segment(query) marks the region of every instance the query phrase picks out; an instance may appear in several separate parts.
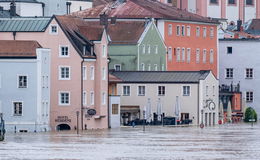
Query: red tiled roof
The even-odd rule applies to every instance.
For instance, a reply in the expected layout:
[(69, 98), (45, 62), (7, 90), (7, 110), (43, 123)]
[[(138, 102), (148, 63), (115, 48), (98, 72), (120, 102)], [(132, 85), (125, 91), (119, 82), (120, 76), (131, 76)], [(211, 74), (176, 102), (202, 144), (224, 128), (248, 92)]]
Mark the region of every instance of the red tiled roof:
[(36, 41), (29, 41), (11, 40), (0, 40), (0, 57), (4, 58), (5, 57), (36, 57), (36, 49), (38, 48), (42, 48), (40, 44)]
[(119, 78), (111, 74), (109, 74), (109, 82), (121, 82), (123, 81)]
[(112, 2), (102, 5), (89, 9), (77, 12), (72, 13), (73, 15), (78, 16), (85, 18), (99, 18), (99, 15), (106, 13), (109, 17), (128, 18), (145, 18), (147, 17), (152, 18), (167, 19), (171, 20), (190, 21), (209, 23), (218, 23), (217, 21), (197, 15), (184, 10), (179, 9), (175, 7), (164, 4), (154, 0), (126, 0), (126, 2), (122, 3), (116, 2)]

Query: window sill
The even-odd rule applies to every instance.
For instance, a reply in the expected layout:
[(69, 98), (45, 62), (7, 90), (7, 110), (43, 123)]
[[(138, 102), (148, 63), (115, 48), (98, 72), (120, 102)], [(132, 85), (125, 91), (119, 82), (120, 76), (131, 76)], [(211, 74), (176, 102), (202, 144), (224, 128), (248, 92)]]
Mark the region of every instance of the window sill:
[(233, 77), (231, 78), (224, 78), (227, 79), (233, 79)]
[(183, 96), (187, 97), (191, 95), (183, 95)]
[(160, 96), (166, 96), (164, 95), (157, 95)]
[(254, 78), (244, 78), (247, 80), (252, 80)]
[(144, 95), (137, 95), (140, 96), (146, 96)]
[(63, 107), (70, 106), (70, 104), (59, 104), (59, 106)]

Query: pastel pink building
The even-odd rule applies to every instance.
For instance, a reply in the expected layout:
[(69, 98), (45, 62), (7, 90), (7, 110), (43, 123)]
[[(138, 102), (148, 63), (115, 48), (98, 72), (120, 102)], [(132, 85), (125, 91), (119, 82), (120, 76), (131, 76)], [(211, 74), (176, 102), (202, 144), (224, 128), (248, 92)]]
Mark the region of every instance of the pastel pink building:
[(84, 31), (85, 24), (81, 19), (64, 16), (55, 16), (52, 18), (23, 18), (1, 19), (0, 31), (1, 33), (0, 40), (36, 40), (45, 48), (51, 48), (51, 74), (50, 87), (51, 91), (50, 100), (50, 124), (52, 130), (66, 130), (79, 128), (80, 129), (100, 129), (108, 127), (108, 100), (107, 96), (108, 88), (108, 67), (107, 45), (108, 43), (106, 32), (104, 28), (98, 28), (103, 32), (99, 33), (91, 32), (87, 35)]
[(228, 21), (229, 22), (236, 23), (237, 20), (247, 21), (251, 19), (260, 18), (260, 1), (258, 0), (158, 0), (160, 1), (167, 4), (176, 6), (176, 7), (187, 10), (187, 11), (198, 14), (205, 17), (220, 18), (227, 19)]

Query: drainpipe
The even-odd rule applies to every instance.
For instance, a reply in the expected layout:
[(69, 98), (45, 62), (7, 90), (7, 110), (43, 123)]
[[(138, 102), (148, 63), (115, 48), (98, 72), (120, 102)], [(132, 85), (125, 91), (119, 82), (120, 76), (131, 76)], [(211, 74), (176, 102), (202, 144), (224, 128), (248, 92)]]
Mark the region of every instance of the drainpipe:
[(84, 112), (83, 103), (83, 67), (84, 57), (81, 62), (81, 95), (80, 93), (81, 97), (81, 128), (83, 132), (83, 110)]
[(14, 31), (13, 34), (13, 40), (16, 40), (16, 31)]
[[(108, 128), (111, 128), (110, 117), (110, 103), (109, 88), (109, 66), (110, 60), (108, 57), (107, 70), (107, 77), (108, 87), (107, 92), (108, 100), (107, 98), (108, 110)], [(108, 51), (107, 54), (108, 56)], [(107, 47), (108, 49), (108, 46)]]
[(200, 81), (198, 84), (198, 103), (197, 116), (197, 124), (200, 125), (200, 124), (199, 120), (201, 116), (199, 116), (200, 112)]
[(45, 10), (44, 12), (45, 8), (45, 4), (43, 2), (42, 5), (42, 15), (44, 18), (45, 14)]

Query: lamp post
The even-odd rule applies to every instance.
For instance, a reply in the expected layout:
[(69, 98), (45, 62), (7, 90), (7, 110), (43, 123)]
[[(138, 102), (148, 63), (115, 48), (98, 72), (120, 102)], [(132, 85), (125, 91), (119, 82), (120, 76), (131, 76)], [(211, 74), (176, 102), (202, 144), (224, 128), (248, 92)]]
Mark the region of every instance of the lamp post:
[(144, 109), (143, 112), (143, 130), (145, 133), (145, 114), (146, 114)]
[(201, 121), (200, 128), (204, 128), (203, 119), (203, 109), (201, 109)]
[(79, 111), (76, 111), (77, 119), (77, 134), (79, 134), (79, 122), (78, 124), (79, 120)]

